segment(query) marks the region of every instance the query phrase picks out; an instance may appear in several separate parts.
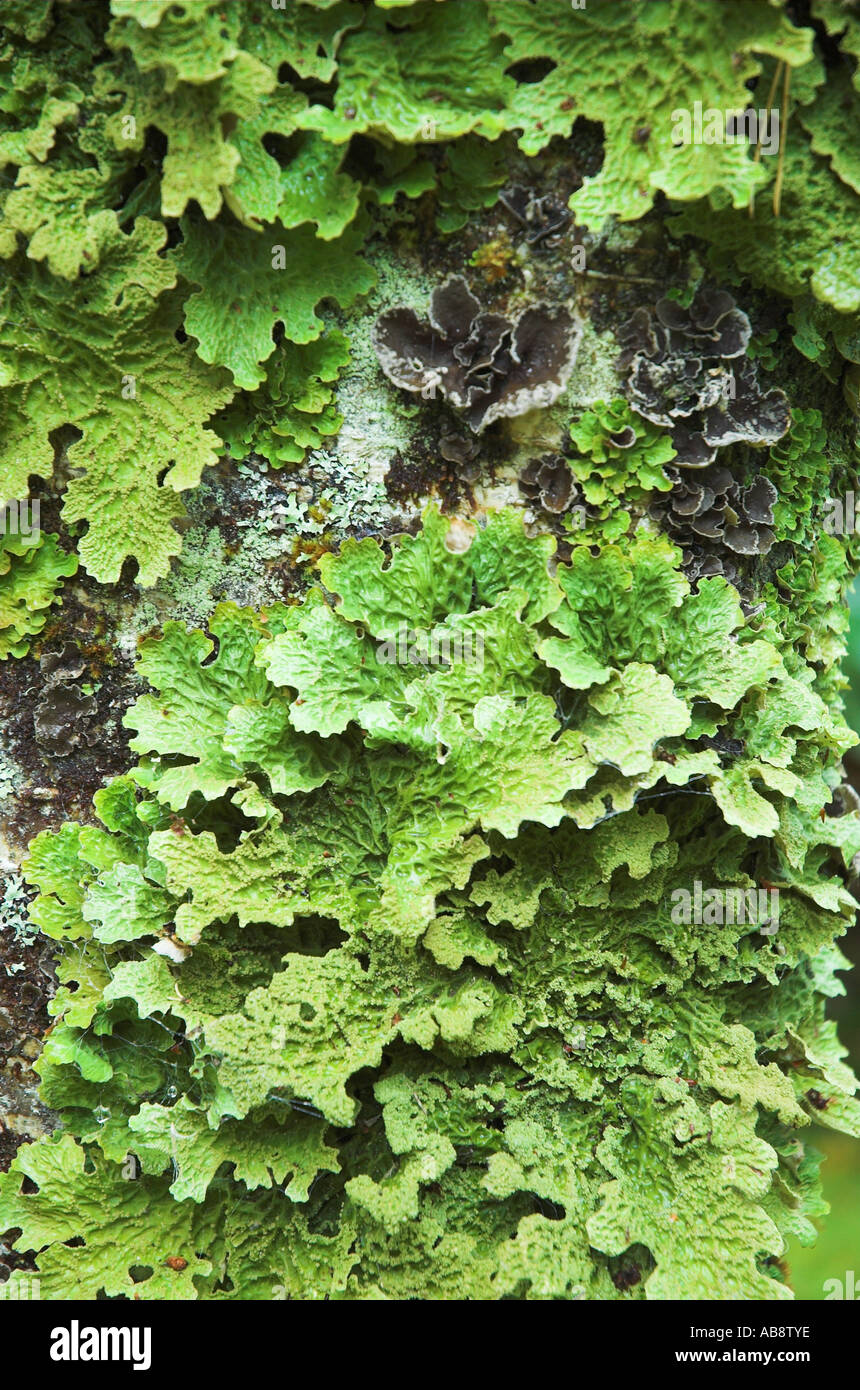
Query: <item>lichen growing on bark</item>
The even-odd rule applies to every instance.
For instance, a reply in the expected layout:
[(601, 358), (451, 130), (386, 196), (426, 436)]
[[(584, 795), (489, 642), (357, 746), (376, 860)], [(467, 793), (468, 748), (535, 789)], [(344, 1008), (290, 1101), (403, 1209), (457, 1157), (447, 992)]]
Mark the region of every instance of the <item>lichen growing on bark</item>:
[[(810, 1122), (860, 1134), (856, 1084), (825, 1011), (847, 963), (836, 944), (853, 922), (860, 819), (842, 785), (845, 592), (860, 555), (853, 532), (826, 523), (855, 485), (858, 324), (856, 130), (858, 23), (848, 7), (703, 2), (451, 0), (272, 5), (256, 0), (10, 4), (0, 59), (0, 254), (4, 260), (0, 494), (41, 499), (47, 531), (29, 546), (3, 538), (0, 571), (0, 700), (8, 713), (0, 783), (15, 919), (28, 907), (35, 940), (4, 931), (7, 970), (55, 955), (57, 985), (40, 1054), (41, 1107), (15, 1103), (23, 1145), (0, 1182), (0, 1227), (16, 1232), (12, 1290), (35, 1262), (44, 1298), (219, 1299), (788, 1299), (787, 1241), (811, 1242), (822, 1206)], [(677, 110), (758, 107), (789, 73), (797, 111), (774, 157), (745, 143), (679, 139)]]

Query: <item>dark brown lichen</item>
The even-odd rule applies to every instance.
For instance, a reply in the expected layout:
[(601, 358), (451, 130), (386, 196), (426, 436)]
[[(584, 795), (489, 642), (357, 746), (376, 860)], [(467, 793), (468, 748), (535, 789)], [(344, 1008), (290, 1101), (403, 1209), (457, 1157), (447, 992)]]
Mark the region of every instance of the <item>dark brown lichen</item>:
[(566, 310), (539, 305), (529, 307), (511, 321), (502, 314), (484, 311), (462, 278), (454, 275), (432, 293), (428, 320), (421, 320), (413, 310), (402, 307), (385, 312), (374, 325), (373, 342), (381, 367), (390, 380), (404, 389), (431, 399), (440, 394), (459, 412), (473, 433), (480, 434), (497, 419), (521, 415), (532, 408), (550, 406), (565, 387), (572, 369), (581, 333)]
[(632, 409), (647, 419), (671, 430), (679, 467), (703, 468), (714, 462), (718, 448), (741, 442), (755, 445), (774, 444), (789, 429), (790, 413), (786, 395), (777, 389), (761, 392), (756, 364), (745, 355), (752, 334), (749, 319), (726, 291), (702, 289), (687, 308), (667, 297), (659, 300), (653, 312), (640, 307), (617, 333), (623, 349), (618, 364), (628, 370), (628, 395)]
[(440, 436), (439, 451), (443, 459), (458, 466), (459, 476), (465, 481), (474, 483), (480, 475), (480, 465), (478, 461), (480, 450), (480, 443), (475, 437), (456, 430), (445, 429)]
[(72, 643), (65, 643), (61, 648), (45, 650), (40, 659), (40, 669), (43, 680), (42, 692), (34, 710), (34, 731), (37, 742), (42, 751), (54, 757), (67, 757), (82, 741), (89, 742), (88, 728), (97, 712), (97, 703), (91, 694), (86, 694), (76, 682), (85, 671), (85, 663), (78, 648)]
[(519, 475), (519, 487), (524, 496), (530, 500), (535, 508), (557, 516), (565, 512), (570, 505), (581, 501), (579, 490), (572, 477), (569, 465), (559, 454), (549, 454), (529, 461)]
[(518, 477), (519, 488), (528, 505), (525, 514), (525, 527), (527, 534), (552, 533), (557, 539), (556, 559), (564, 563), (570, 560), (572, 548), (593, 509), (588, 506), (579, 485), (573, 478), (568, 462), (560, 454), (547, 454), (529, 461)]
[(713, 466), (691, 476), (682, 474), (670, 467), (666, 472), (675, 479), (672, 489), (652, 505), (651, 512), (670, 533), (683, 544), (695, 541), (727, 547), (738, 555), (750, 556), (767, 554), (774, 542), (773, 509), (778, 493), (772, 482), (761, 474), (745, 485), (737, 481), (728, 468)]

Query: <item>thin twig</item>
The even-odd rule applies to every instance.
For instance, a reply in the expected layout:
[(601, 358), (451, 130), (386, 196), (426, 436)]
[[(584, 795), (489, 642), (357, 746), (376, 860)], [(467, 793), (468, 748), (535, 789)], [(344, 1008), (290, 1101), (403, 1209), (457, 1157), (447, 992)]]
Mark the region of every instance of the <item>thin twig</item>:
[(659, 284), (663, 282), (652, 277), (633, 275), (618, 273), (601, 272), (585, 268), (580, 273), (589, 277), (610, 280), (617, 280), (628, 281), (647, 284)]
[(784, 171), (784, 162), (789, 114), (789, 94), (791, 71), (791, 67), (786, 63), (784, 72), (782, 110), (780, 114), (780, 142), (777, 174), (774, 188), (773, 201), (774, 216), (779, 217), (780, 213), (781, 199)]
[[(778, 60), (768, 95), (765, 108), (769, 113), (772, 109), (776, 90), (783, 67), (783, 60)], [(756, 147), (753, 161), (756, 165), (760, 162), (762, 149), (762, 130), (758, 127)], [(753, 188), (750, 195), (749, 212), (750, 217), (754, 217), (755, 199), (755, 192)]]

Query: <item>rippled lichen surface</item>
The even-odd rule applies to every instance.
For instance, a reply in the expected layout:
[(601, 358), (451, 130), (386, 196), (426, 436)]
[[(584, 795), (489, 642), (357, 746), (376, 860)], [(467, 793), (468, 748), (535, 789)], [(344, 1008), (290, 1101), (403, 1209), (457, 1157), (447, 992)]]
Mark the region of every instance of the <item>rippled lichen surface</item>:
[[(842, 783), (845, 590), (859, 562), (853, 527), (828, 524), (855, 488), (860, 322), (858, 131), (860, 15), (848, 0), (782, 4), (528, 0), (178, 0), (3, 0), (0, 70), (1, 495), (20, 506), (0, 541), (2, 955), (11, 1003), (0, 1012), (4, 1260), (16, 1288), (38, 1268), (43, 1297), (194, 1299), (781, 1299), (791, 1297), (786, 1241), (812, 1241), (823, 1208), (810, 1123), (860, 1134), (855, 1081), (825, 1010), (847, 963), (837, 944), (853, 921), (860, 819)], [(677, 110), (762, 108), (782, 102), (781, 149), (672, 140)], [(778, 919), (678, 921), (672, 904), (702, 888), (779, 895)]]

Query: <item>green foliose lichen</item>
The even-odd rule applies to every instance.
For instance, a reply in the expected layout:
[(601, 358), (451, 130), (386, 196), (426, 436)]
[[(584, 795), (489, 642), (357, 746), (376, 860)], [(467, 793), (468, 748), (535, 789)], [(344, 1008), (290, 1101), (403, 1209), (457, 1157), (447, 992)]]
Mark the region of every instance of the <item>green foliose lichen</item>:
[[(0, 660), (24, 655), (29, 649), (32, 638), (42, 630), (48, 618), (51, 605), (58, 602), (63, 579), (73, 575), (77, 568), (77, 557), (64, 552), (59, 545), (57, 535), (43, 533), (31, 524), (21, 527), (19, 515), (5, 509), (0, 514), (2, 529), (0, 536)], [(26, 519), (30, 520), (29, 510)]]
[[(218, 454), (219, 414), (239, 390), (238, 413), (262, 416), (261, 430), (288, 441), (261, 451), (276, 463), (292, 462), (335, 432), (336, 414), (310, 424), (301, 401), (319, 395), (318, 359), (293, 351), (321, 338), (333, 311), (372, 289), (373, 277), (361, 254), (380, 208), (430, 192), (439, 231), (450, 234), (495, 200), (517, 143), (520, 178), (583, 120), (603, 127), (599, 171), (577, 177), (570, 204), (578, 224), (598, 234), (610, 218), (636, 222), (662, 197), (679, 215), (672, 225), (710, 242), (720, 275), (741, 272), (795, 301), (798, 345), (832, 369), (834, 350), (857, 360), (858, 276), (851, 257), (859, 199), (850, 125), (856, 122), (856, 47), (850, 12), (825, 8), (829, 53), (841, 43), (841, 68), (825, 73), (821, 37), (779, 5), (691, 5), (675, 0), (594, 1), (580, 10), (565, 0), (436, 2), (390, 8), (364, 0), (273, 7), (261, 0), (167, 5), (100, 0), (86, 6), (41, 4), (31, 17), (9, 5), (0, 68), (0, 157), (6, 170), (0, 204), (0, 252), (9, 269), (3, 294), (0, 495), (22, 495), (32, 475), (65, 488), (64, 520), (87, 524), (78, 546), (84, 567), (101, 582), (114, 582), (130, 557), (144, 586), (165, 575), (181, 544), (182, 498)], [(687, 138), (676, 120), (708, 92), (713, 109), (742, 110), (782, 73), (799, 112), (778, 158), (758, 158), (745, 140)], [(70, 455), (72, 481), (57, 473), (49, 436), (62, 426), (82, 432)], [(230, 431), (230, 447), (257, 443), (248, 423)]]
[[(319, 0), (277, 8), (261, 0), (105, 0), (85, 5), (6, 5), (0, 61), (0, 254), (3, 258), (0, 499), (51, 487), (92, 578), (159, 586), (136, 611), (142, 693), (126, 714), (134, 766), (95, 795), (95, 821), (37, 834), (25, 865), (33, 923), (56, 949), (58, 987), (38, 1069), (61, 1130), (22, 1149), (0, 1183), (0, 1224), (37, 1263), (44, 1297), (158, 1299), (786, 1299), (788, 1239), (811, 1243), (822, 1208), (811, 1122), (860, 1135), (856, 1082), (825, 1009), (840, 986), (860, 819), (839, 792), (842, 756), (854, 741), (842, 713), (845, 589), (860, 560), (856, 539), (824, 524), (851, 491), (860, 313), (857, 18), (832, 0), (797, 6), (553, 0)], [(591, 347), (552, 406), (494, 426), (479, 464), (502, 495), (530, 451), (569, 467), (584, 524), (556, 512), (561, 547), (476, 487), (453, 520), (432, 506), (401, 536), (380, 502), (382, 473), (415, 444), (430, 475), (440, 444), (474, 462), (435, 401), (400, 397), (377, 365), (371, 324), (379, 309), (424, 307), (440, 281), (470, 264), (507, 323), (536, 299), (570, 315)], [(637, 304), (691, 303), (705, 278), (761, 310), (749, 357), (790, 374), (791, 427), (768, 447), (728, 446), (717, 460), (742, 487), (759, 472), (777, 495), (756, 547), (730, 556), (741, 577), (699, 569), (660, 529), (686, 478), (667, 429), (645, 419), (615, 366), (614, 330)], [(42, 535), (0, 540), (0, 656), (25, 654), (78, 558)], [(270, 574), (249, 608), (225, 601), (190, 632), (215, 597), (276, 556), (275, 527), (313, 544), (319, 584), (287, 602)], [(763, 106), (770, 87), (784, 104), (779, 150), (682, 136), (701, 97), (720, 111)], [(233, 467), (248, 485), (229, 566), (202, 512), (179, 563), (187, 493)], [(493, 209), (506, 181), (527, 190), (528, 226)], [(572, 216), (538, 225), (560, 169)], [(325, 469), (306, 496), (266, 468)]]
[[(579, 548), (551, 574), (552, 540), (527, 538), (515, 511), (494, 515), (463, 552), (451, 523), (430, 510), (417, 537), (349, 542), (320, 563), (322, 583), (301, 605), (258, 613), (222, 604), (207, 635), (173, 624), (142, 648), (141, 671), (153, 688), (127, 714), (139, 765), (96, 797), (102, 828), (73, 826), (35, 839), (25, 872), (38, 891), (33, 919), (62, 946), (54, 1025), (39, 1062), (45, 1100), (64, 1114), (63, 1134), (22, 1150), (0, 1188), (0, 1224), (20, 1228), (49, 1295), (165, 1298), (484, 1298), (789, 1297), (778, 1263), (788, 1233), (813, 1238), (814, 1189), (798, 1182), (795, 1158), (822, 1093), (829, 1124), (859, 1132), (853, 1080), (822, 1012), (853, 906), (838, 870), (860, 849), (860, 819), (818, 817), (831, 792), (812, 764), (829, 739), (833, 766), (847, 734), (810, 687), (811, 668), (758, 633), (721, 577), (688, 586), (667, 541), (642, 534), (628, 550)], [(729, 891), (755, 903), (749, 912), (682, 911), (704, 877), (706, 905)], [(777, 928), (765, 884), (780, 886)]]

